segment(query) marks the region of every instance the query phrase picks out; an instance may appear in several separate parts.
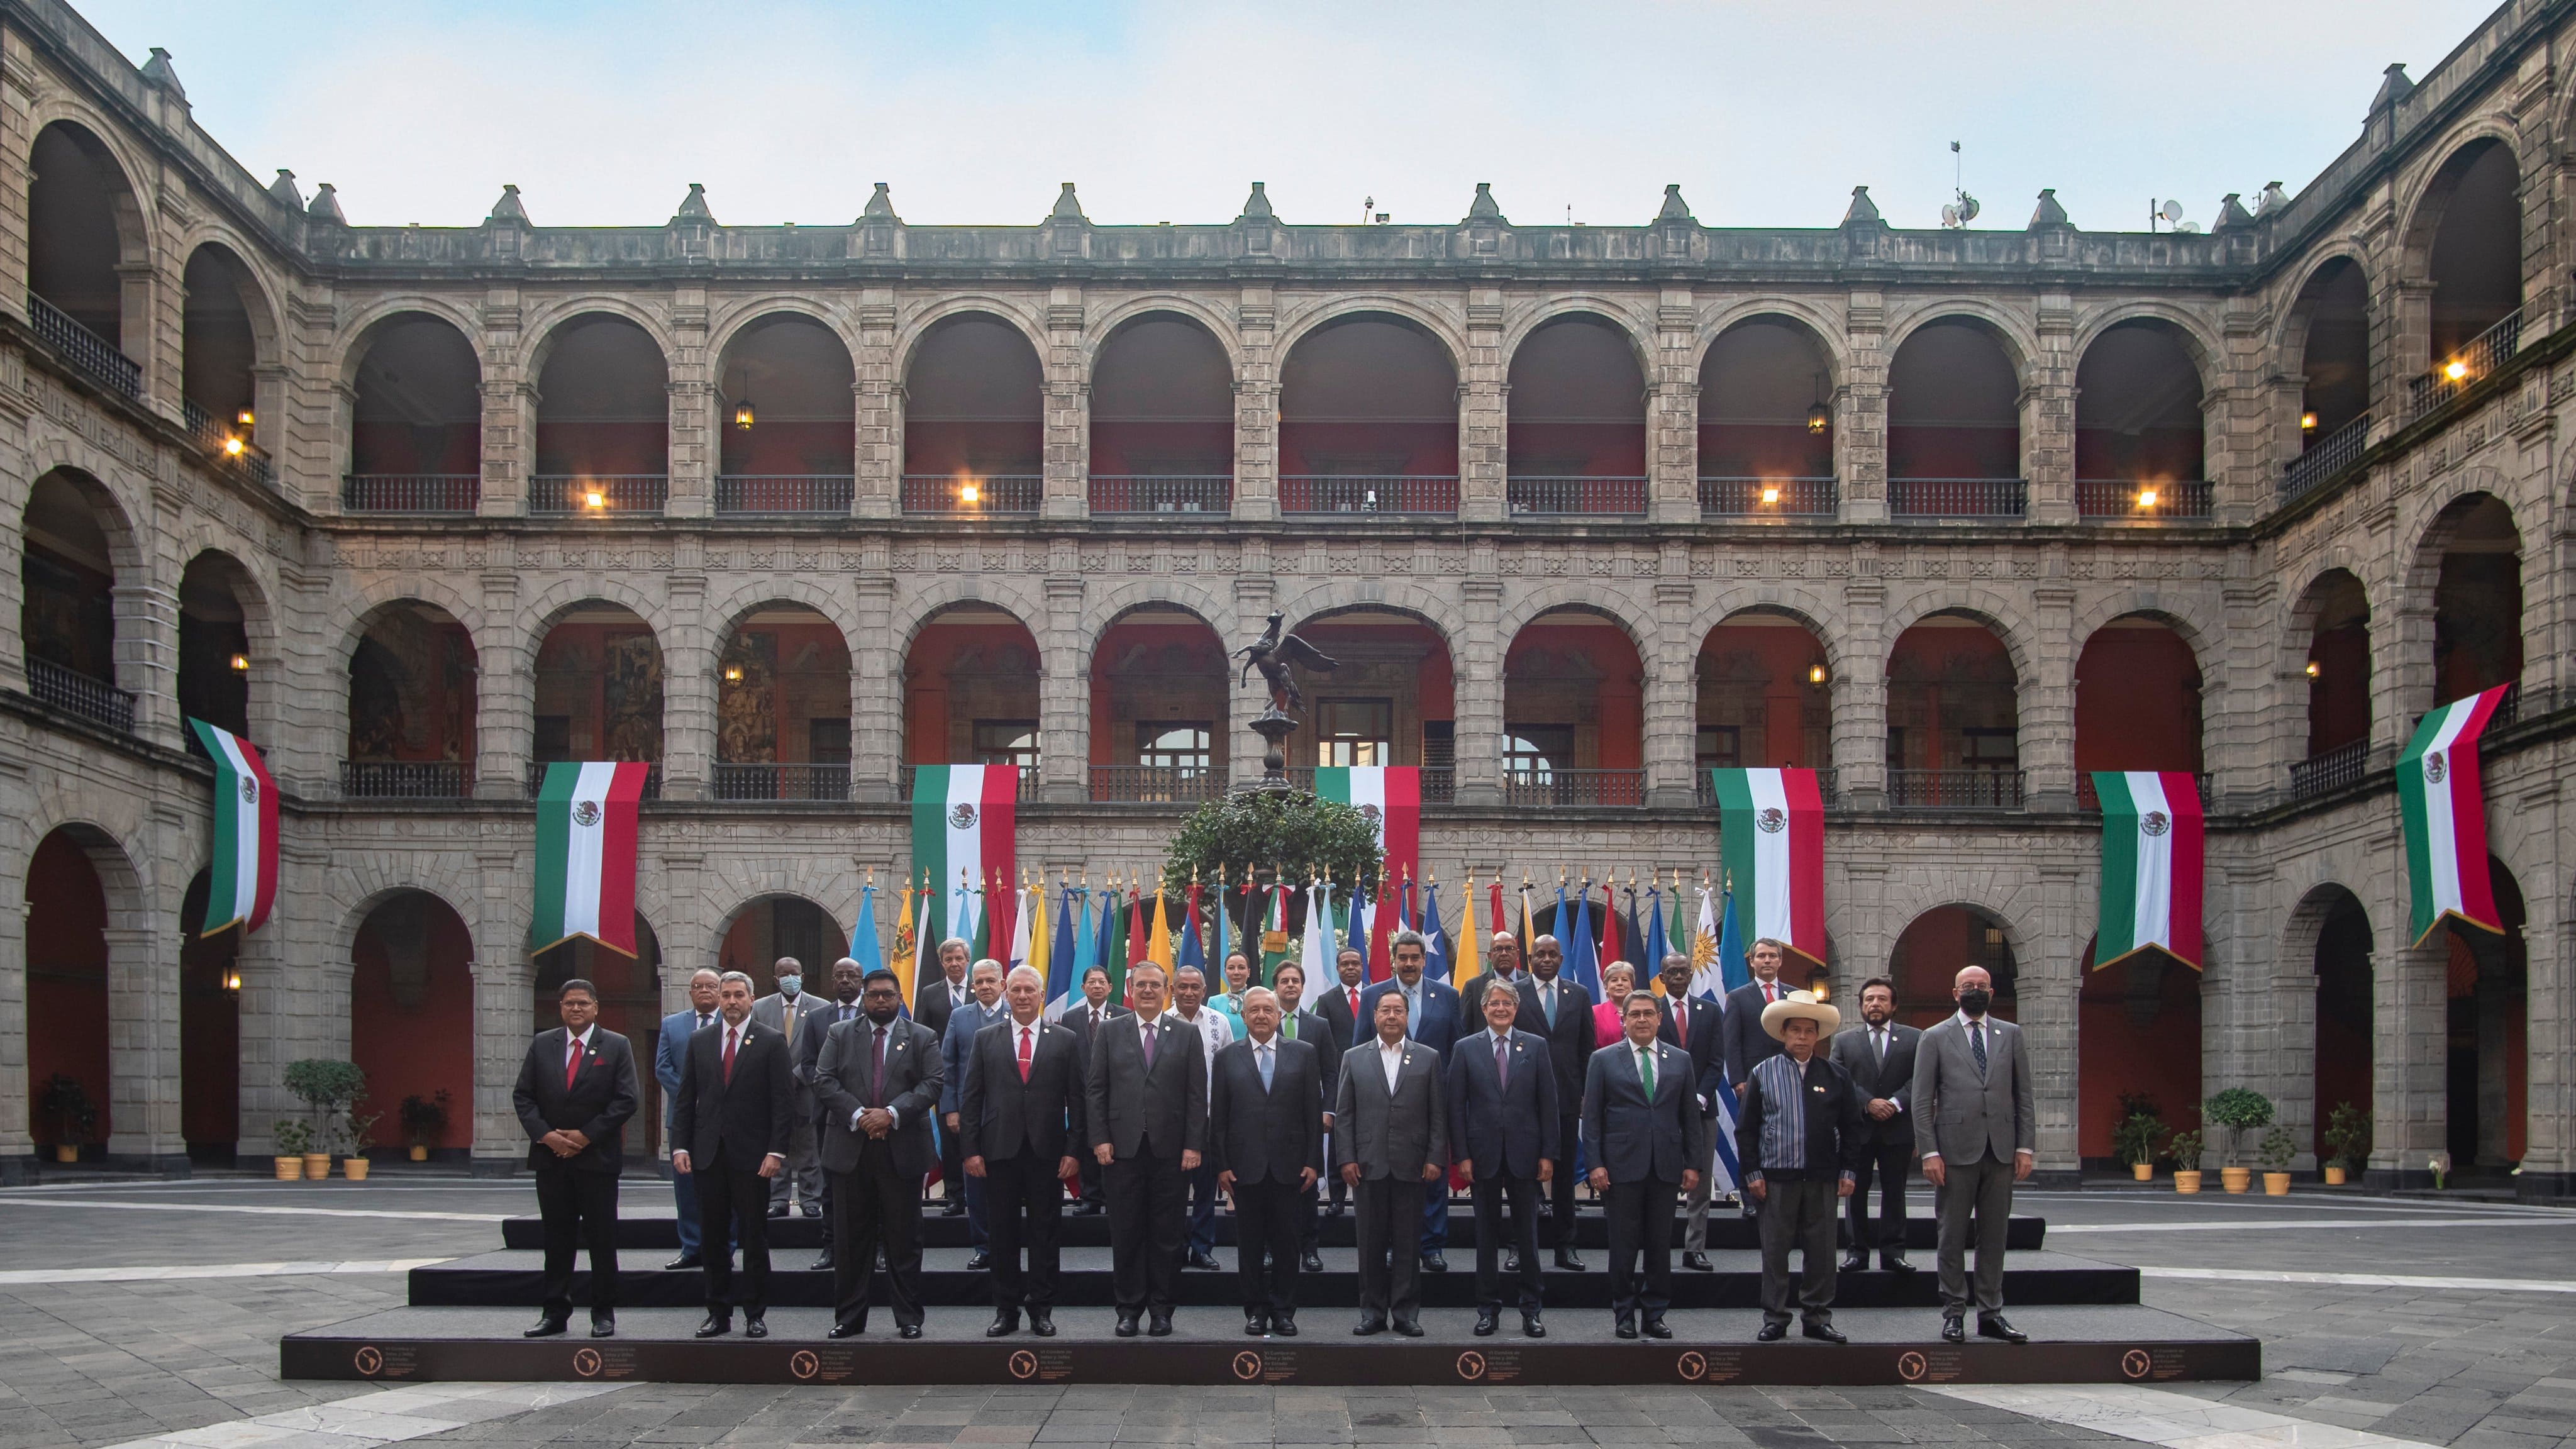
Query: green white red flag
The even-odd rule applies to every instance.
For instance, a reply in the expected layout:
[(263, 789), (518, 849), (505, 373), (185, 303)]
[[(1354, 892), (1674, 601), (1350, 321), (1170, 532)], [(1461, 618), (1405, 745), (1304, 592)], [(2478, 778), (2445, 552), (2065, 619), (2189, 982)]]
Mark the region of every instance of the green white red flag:
[[(1015, 817), (1021, 767), (1014, 765), (927, 765), (914, 767), (911, 874), (928, 878), (943, 900), (957, 892), (963, 907), (982, 900), (980, 923), (959, 912), (959, 933), (971, 940), (986, 939), (1007, 945), (1013, 938), (1017, 903), (1010, 883), (1016, 880)], [(935, 962), (935, 950), (921, 959)]]
[(1823, 894), (1823, 806), (1816, 771), (1805, 769), (1718, 769), (1711, 770), (1720, 816), (1723, 860), (1736, 897), (1750, 906), (1746, 924), (1752, 936), (1779, 940), (1791, 951), (1822, 966), (1827, 955)]
[(2490, 879), (2477, 741), (2512, 686), (2508, 683), (2437, 707), (2426, 714), (2395, 768), (2402, 814), (2410, 893), (2410, 923), (2418, 945), (2448, 916), (2490, 932), (2502, 932)]
[(1422, 794), (1419, 767), (1374, 766), (1370, 767), (1323, 767), (1316, 769), (1315, 793), (1321, 798), (1355, 806), (1372, 821), (1383, 856), (1382, 874), (1396, 880), (1418, 876)]
[(279, 824), (276, 787), (257, 749), (243, 738), (192, 717), (187, 722), (214, 763), (213, 822), (208, 898), (200, 935), (211, 935), (239, 924), (245, 936), (265, 922), (275, 899), (279, 857)]
[(2188, 772), (2093, 772), (2104, 820), (2100, 914), (2093, 962), (2097, 970), (2143, 950), (2156, 949), (2197, 970), (2203, 965), (2204, 819), (2195, 776)]
[(622, 955), (635, 956), (635, 889), (640, 802), (652, 767), (647, 762), (560, 762), (547, 765), (537, 806), (535, 906), (530, 935), (530, 950), (538, 952), (574, 938), (586, 938)]

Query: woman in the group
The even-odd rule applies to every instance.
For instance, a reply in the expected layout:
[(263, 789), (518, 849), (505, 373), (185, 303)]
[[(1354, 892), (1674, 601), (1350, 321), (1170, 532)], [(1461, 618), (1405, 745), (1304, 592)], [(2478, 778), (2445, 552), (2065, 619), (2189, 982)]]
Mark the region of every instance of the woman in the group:
[(1624, 1003), (1635, 986), (1635, 968), (1627, 961), (1613, 961), (1601, 972), (1603, 1000), (1595, 1005), (1596, 1029), (1596, 1042), (1608, 1045), (1624, 1038)]

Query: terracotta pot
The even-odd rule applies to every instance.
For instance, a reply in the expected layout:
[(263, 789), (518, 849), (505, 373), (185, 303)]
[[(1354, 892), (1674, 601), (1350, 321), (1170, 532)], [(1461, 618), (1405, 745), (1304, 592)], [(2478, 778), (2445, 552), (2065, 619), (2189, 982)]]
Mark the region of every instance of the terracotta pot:
[(330, 1175), (330, 1153), (307, 1153), (302, 1156), (304, 1179), (318, 1181), (327, 1179)]
[(2174, 1173), (2175, 1189), (2180, 1194), (2196, 1194), (2201, 1191), (2202, 1171), (2195, 1169), (2179, 1169)]
[(2153, 1177), (2153, 1164), (2148, 1162), (2131, 1164), (2134, 1180), (2141, 1182), (2151, 1181)]
[(273, 1158), (275, 1179), (283, 1181), (301, 1180), (304, 1175), (304, 1160), (301, 1156), (281, 1155)]
[(2221, 1169), (2222, 1184), (2225, 1191), (2232, 1194), (2241, 1194), (2247, 1191), (2251, 1183), (2252, 1168), (2228, 1166)]
[(2346, 1169), (2341, 1166), (2328, 1166), (2323, 1169), (2323, 1180), (2326, 1185), (2335, 1186), (2345, 1185), (2347, 1178)]
[(58, 1144), (55, 1148), (55, 1161), (59, 1164), (76, 1164), (79, 1160), (79, 1147), (74, 1144)]
[(409, 1160), (415, 1162), (426, 1162), (429, 1157), (429, 1148), (422, 1144), (413, 1144), (408, 1150)]
[(2291, 1173), (2284, 1171), (2265, 1171), (2263, 1175), (2264, 1194), (2270, 1196), (2287, 1196), (2291, 1189)]
[(363, 1156), (353, 1155), (343, 1159), (343, 1171), (346, 1180), (354, 1182), (366, 1180), (370, 1165), (369, 1160)]

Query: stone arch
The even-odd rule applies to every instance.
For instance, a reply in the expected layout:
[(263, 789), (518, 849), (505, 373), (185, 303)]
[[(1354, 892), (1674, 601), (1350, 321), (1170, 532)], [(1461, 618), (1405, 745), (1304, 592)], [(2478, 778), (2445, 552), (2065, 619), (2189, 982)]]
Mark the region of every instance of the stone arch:
[(1196, 617), (1224, 640), (1228, 626), (1236, 622), (1236, 611), (1222, 595), (1189, 579), (1154, 578), (1124, 582), (1087, 600), (1080, 625), (1075, 667), (1087, 675), (1100, 640), (1126, 615), (1156, 606), (1184, 611)]
[(1656, 679), (1656, 652), (1663, 642), (1651, 612), (1630, 613), (1625, 608), (1631, 601), (1608, 597), (1579, 583), (1549, 584), (1516, 597), (1508, 604), (1495, 625), (1495, 635), (1508, 652), (1510, 641), (1526, 626), (1544, 614), (1562, 610), (1583, 612), (1607, 619), (1625, 633), (1641, 659), (1649, 683)]
[(2019, 688), (2027, 688), (2041, 677), (2035, 639), (2035, 623), (2022, 621), (2017, 603), (1985, 588), (1951, 586), (1924, 590), (1889, 608), (1881, 632), (1890, 653), (1906, 631), (1932, 614), (1951, 614), (1973, 619), (1993, 631), (2003, 643), (2014, 668)]
[[(2421, 491), (2408, 505), (2400, 536), (2412, 535), (2415, 541), (2401, 568), (2402, 587), (2408, 591), (2432, 588), (2442, 548), (2448, 543), (2456, 526), (2457, 505), (2478, 495), (2494, 499), (2510, 513), (2518, 536), (2529, 532), (2522, 519), (2533, 510), (2518, 505), (2513, 487), (2498, 469), (2483, 465), (2451, 473)], [(2519, 553), (2527, 556), (2531, 546), (2526, 540)]]
[(61, 458), (68, 449), (57, 450), (40, 445), (32, 451), (29, 492), (17, 501), (21, 516), (31, 500), (35, 486), (52, 477), (60, 477), (88, 507), (105, 540), (113, 574), (120, 585), (129, 587), (143, 583), (150, 574), (151, 557), (133, 519), (150, 516), (150, 510), (134, 508), (99, 472)]
[(1809, 333), (1818, 356), (1826, 366), (1828, 388), (1839, 389), (1848, 380), (1851, 361), (1847, 345), (1847, 320), (1802, 299), (1783, 297), (1753, 297), (1737, 300), (1703, 316), (1695, 328), (1690, 368), (1694, 379), (1703, 373), (1709, 352), (1724, 334), (1745, 323), (1774, 320), (1795, 326)]
[[(177, 973), (156, 978), (153, 948), (141, 940), (154, 926), (149, 903), (157, 897), (149, 879), (120, 837), (88, 812), (67, 812), (63, 819), (29, 819), (19, 837), (25, 852), (19, 859), (21, 947), (8, 971), (22, 1008), (16, 1014), (22, 1076), (11, 1092), (28, 1091), (26, 1128), (31, 1136), (41, 1127), (32, 1097), (39, 1074), (66, 1074), (79, 1083), (97, 1114), (84, 1136), (96, 1144), (142, 1143), (148, 1153), (177, 1148), (179, 1066), (174, 1053), (161, 1080), (151, 1076), (159, 1045), (178, 1046), (176, 1010), (168, 1011), (166, 1040), (141, 1016), (146, 998), (167, 999)], [(168, 1134), (155, 1130), (155, 1105), (168, 1110)], [(96, 916), (91, 914), (88, 884), (98, 886)], [(40, 975), (29, 968), (39, 963), (57, 968)], [(63, 850), (48, 850), (59, 837)]]
[(2216, 611), (2216, 601), (2195, 590), (2177, 595), (2149, 587), (2114, 591), (2086, 601), (2077, 611), (2069, 634), (2080, 652), (2083, 642), (2102, 627), (2122, 617), (2145, 616), (2173, 629), (2192, 649), (2197, 659), (2223, 658), (2223, 627), (2210, 624), (2203, 615)]
[(1650, 324), (1642, 325), (1630, 309), (1608, 295), (1590, 292), (1577, 292), (1551, 296), (1517, 313), (1506, 324), (1499, 352), (1499, 366), (1507, 377), (1522, 344), (1546, 324), (1569, 317), (1590, 317), (1618, 332), (1628, 344), (1649, 393), (1654, 388), (1660, 361), (1656, 352)]
[(834, 334), (855, 361), (863, 342), (843, 310), (803, 292), (766, 291), (727, 299), (710, 315), (706, 356), (720, 359), (747, 328), (779, 314), (793, 315), (814, 322)]
[(1007, 612), (1036, 638), (1038, 626), (1029, 621), (1046, 619), (1044, 603), (1024, 587), (1007, 581), (958, 575), (942, 577), (911, 594), (893, 613), (888, 632), (898, 657), (907, 654), (923, 629), (941, 613), (962, 605), (981, 605)]
[(771, 604), (788, 604), (812, 609), (832, 624), (842, 635), (843, 647), (854, 652), (861, 627), (845, 590), (837, 590), (807, 577), (790, 575), (754, 579), (741, 582), (720, 598), (709, 600), (700, 615), (703, 620), (718, 621), (709, 625), (710, 646), (718, 650), (732, 637), (744, 615)]
[(1441, 621), (1440, 611), (1445, 602), (1415, 585), (1363, 585), (1359, 591), (1347, 594), (1332, 593), (1332, 585), (1317, 586), (1324, 597), (1301, 596), (1294, 600), (1276, 600), (1272, 607), (1284, 615), (1284, 627), (1291, 632), (1335, 614), (1364, 610), (1403, 615), (1431, 630), (1455, 657), (1461, 647), (1460, 631)]
[(1842, 678), (1854, 661), (1846, 643), (1839, 605), (1805, 588), (1764, 586), (1723, 595), (1717, 601), (1696, 610), (1686, 626), (1690, 638), (1704, 643), (1709, 634), (1747, 614), (1762, 614), (1789, 619), (1807, 632), (1816, 641), (1836, 679)]
[(595, 601), (620, 606), (636, 614), (660, 641), (683, 637), (688, 633), (668, 616), (667, 600), (656, 600), (624, 577), (592, 575), (559, 580), (517, 610), (518, 619), (537, 621), (528, 630), (526, 641), (533, 649), (565, 613), (582, 604)]
[(1920, 305), (1905, 312), (1887, 328), (1880, 350), (1891, 363), (1905, 342), (1922, 329), (1936, 323), (1964, 320), (1981, 324), (1998, 342), (2019, 386), (2029, 387), (2033, 361), (2042, 352), (2027, 319), (1978, 297), (1925, 298)]
[(940, 323), (961, 315), (982, 315), (1018, 332), (1040, 360), (1042, 374), (1050, 343), (1043, 329), (1028, 312), (1026, 301), (991, 293), (969, 292), (946, 295), (929, 302), (905, 319), (896, 337), (893, 377), (899, 391), (906, 385), (921, 345)]
[(1080, 348), (1083, 375), (1089, 379), (1106, 344), (1126, 323), (1162, 314), (1193, 322), (1205, 329), (1226, 353), (1230, 381), (1240, 387), (1246, 365), (1241, 338), (1233, 317), (1191, 296), (1168, 293), (1154, 293), (1131, 297), (1115, 304), (1091, 323), (1083, 333)]
[(483, 940), (482, 923), (472, 907), (482, 899), (472, 858), (441, 852), (350, 852), (334, 858), (334, 886), (326, 897), (340, 902), (331, 941), (348, 942), (378, 907), (400, 893), (415, 892), (430, 896), (455, 913), (476, 942)]
[(2517, 128), (2506, 118), (2490, 115), (2467, 117), (2438, 139), (2416, 152), (2420, 156), (2439, 156), (2439, 160), (2425, 166), (2400, 187), (2395, 210), (2404, 220), (2396, 231), (2398, 264), (2403, 278), (2422, 279), (2450, 186), (2457, 181), (2464, 154), (2489, 142), (2502, 146), (2525, 182), (2531, 175), (2525, 146)]
[(1357, 315), (1381, 313), (1418, 325), (1444, 348), (1453, 375), (1463, 376), (1468, 349), (1463, 330), (1453, 318), (1401, 294), (1370, 292), (1334, 296), (1288, 321), (1275, 335), (1272, 353), (1282, 366), (1297, 343), (1333, 322)]
[[(829, 966), (849, 951), (858, 902), (856, 887), (847, 868), (836, 871), (804, 858), (729, 860), (717, 867), (710, 897), (733, 902), (709, 926), (705, 958), (716, 971), (739, 969), (754, 977), (756, 997), (770, 992), (771, 968), (779, 955), (795, 955), (805, 970), (806, 988), (821, 997), (829, 996)], [(781, 940), (773, 933), (776, 923), (749, 919), (756, 908), (782, 901), (798, 902), (820, 919), (790, 923), (811, 928), (819, 924), (818, 939), (809, 943)], [(727, 944), (744, 927), (770, 947), (757, 958), (728, 958)]]
[[(29, 179), (24, 254), (28, 291), (40, 293), (41, 272), (51, 269), (50, 244), (33, 195), (39, 180), (36, 153), (60, 127), (59, 141), (83, 153), (83, 159), (97, 166), (117, 253), (109, 265), (118, 296), (113, 325), (102, 331), (96, 324), (109, 319), (97, 312), (82, 318), (70, 308), (62, 309), (131, 359), (147, 352), (152, 319), (128, 315), (121, 278), (114, 277), (115, 268), (139, 266), (157, 272), (157, 207), (137, 180), (158, 174), (149, 158), (133, 151), (117, 127), (66, 97), (53, 98), (32, 108), (22, 133), (29, 138), (20, 173)], [(126, 333), (134, 331), (141, 346), (127, 340)]]
[[(192, 640), (187, 579), (200, 563), (209, 561), (242, 617), (240, 651), (249, 667), (240, 671), (248, 690), (243, 719), (254, 739), (277, 740), (287, 715), (276, 695), (283, 667), (282, 646), (268, 581), (236, 553), (217, 542), (198, 547), (198, 537), (215, 530), (201, 527), (192, 531), (179, 553), (183, 561), (177, 591), (175, 664), (184, 717), (191, 665), (204, 666), (198, 653), (210, 643), (202, 634)], [(210, 677), (199, 672), (196, 681), (203, 684)], [(220, 662), (229, 670), (229, 658)]]
[[(330, 651), (322, 662), (337, 675), (345, 677), (351, 658), (375, 616), (384, 609), (408, 600), (436, 606), (465, 628), (478, 657), (495, 646), (505, 646), (514, 641), (490, 637), (482, 611), (461, 592), (435, 574), (426, 572), (378, 579), (336, 600), (327, 614), (324, 636)], [(497, 627), (516, 630), (521, 627), (514, 617)]]
[(383, 328), (414, 314), (447, 323), (463, 337), (481, 369), (491, 362), (514, 364), (516, 358), (491, 358), (489, 338), (476, 311), (435, 293), (407, 293), (379, 299), (360, 309), (338, 327), (329, 345), (329, 355), (338, 358), (337, 375), (342, 386), (355, 388), (357, 370)]
[(2340, 261), (2360, 270), (2366, 296), (2374, 293), (2381, 279), (2378, 268), (2366, 250), (2336, 239), (2303, 258), (2295, 271), (2281, 273), (2281, 286), (2274, 295), (2282, 313), (2272, 332), (2272, 348), (2286, 369), (2287, 358), (2304, 351), (2310, 319), (2298, 301), (2324, 270)]
[(2031, 1014), (2021, 1002), (2044, 979), (2038, 927), (2040, 885), (2035, 877), (2017, 878), (1992, 868), (1976, 868), (1896, 888), (1881, 906), (1881, 919), (1886, 922), (1884, 971), (1895, 984), (1901, 1021), (1910, 1013), (1921, 1016), (1948, 1006), (1951, 977), (1914, 979), (1897, 957), (1908, 933), (1938, 911), (1957, 910), (2001, 933), (2001, 946), (2014, 967), (2013, 1010), (2008, 1019), (2018, 1021)]
[(2205, 392), (2222, 391), (2227, 367), (2225, 344), (2211, 327), (2206, 316), (2185, 307), (2153, 299), (2125, 299), (2086, 313), (2078, 324), (2067, 355), (2079, 361), (2102, 335), (2121, 324), (2148, 321), (2161, 322), (2172, 329), (2197, 371)]
[[(280, 364), (283, 355), (278, 315), (278, 279), (265, 275), (230, 232), (207, 224), (192, 228), (180, 251), (184, 278), (202, 256), (210, 256), (223, 269), (249, 334), (249, 356), (245, 358), (238, 403), (253, 410), (252, 426), (240, 435), (247, 441), (256, 441), (271, 410), (259, 398), (259, 371)], [(197, 395), (198, 391), (213, 392), (219, 379), (203, 379), (197, 388), (190, 387), (190, 373), (198, 371), (204, 359), (192, 356), (203, 347), (219, 350), (221, 339), (201, 331), (198, 324), (188, 319), (183, 298), (181, 391), (184, 398), (207, 408), (217, 427), (229, 430), (238, 425), (224, 398)], [(278, 436), (272, 425), (266, 435)]]
[(553, 349), (571, 325), (588, 316), (608, 316), (632, 323), (643, 331), (656, 347), (667, 375), (681, 350), (669, 331), (666, 318), (653, 309), (636, 303), (630, 294), (588, 292), (547, 300), (523, 320), (518, 353), (507, 359), (527, 385), (535, 386)]

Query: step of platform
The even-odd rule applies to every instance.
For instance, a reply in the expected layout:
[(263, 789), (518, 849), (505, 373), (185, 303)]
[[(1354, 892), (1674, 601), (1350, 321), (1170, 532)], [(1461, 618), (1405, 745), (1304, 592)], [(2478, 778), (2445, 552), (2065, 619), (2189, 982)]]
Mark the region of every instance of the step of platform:
[[(667, 1192), (647, 1201), (630, 1185), (623, 1197), (616, 1242), (621, 1250), (677, 1252), (677, 1221), (664, 1208)], [(796, 1214), (769, 1220), (769, 1237), (774, 1250), (818, 1250), (824, 1237), (822, 1220)], [(1711, 1249), (1758, 1249), (1756, 1225), (1732, 1208), (1713, 1209), (1708, 1222)], [(924, 1249), (970, 1246), (969, 1226), (964, 1216), (945, 1217), (933, 1206), (921, 1221)], [(1107, 1216), (1067, 1216), (1062, 1219), (1062, 1241), (1066, 1247), (1106, 1247), (1110, 1241)], [(510, 1217), (503, 1222), (503, 1247), (538, 1250), (543, 1243), (541, 1219), (531, 1215)], [(2007, 1245), (2015, 1252), (2034, 1251), (2044, 1246), (2045, 1218), (2017, 1215), (2010, 1220)], [(1936, 1231), (1928, 1193), (1919, 1194), (1924, 1210), (1908, 1217), (1908, 1251), (1928, 1254), (1936, 1244)], [(1576, 1234), (1579, 1248), (1606, 1249), (1606, 1221), (1598, 1209), (1578, 1208)], [(1319, 1238), (1324, 1245), (1347, 1247), (1354, 1245), (1354, 1220), (1348, 1213), (1322, 1221)], [(1449, 1227), (1451, 1245), (1473, 1246), (1475, 1234), (1473, 1213), (1462, 1206), (1451, 1209)], [(1232, 1244), (1233, 1214), (1220, 1210), (1214, 1225), (1219, 1244)], [(1847, 1241), (1848, 1221), (1838, 1223), (1838, 1230)]]
[[(508, 1249), (414, 1269), (409, 1276), (409, 1302), (419, 1307), (534, 1307), (542, 1301), (542, 1254)], [(2010, 1256), (2003, 1286), (2008, 1304), (2134, 1306), (2141, 1295), (2137, 1269), (2040, 1249)], [(1674, 1269), (1674, 1306), (1698, 1310), (1759, 1306), (1759, 1254), (1741, 1249), (1711, 1252), (1715, 1272)], [(1873, 1270), (1838, 1275), (1838, 1302), (1847, 1306), (1932, 1309), (1940, 1302), (1929, 1251), (1910, 1275)], [(705, 1280), (702, 1270), (663, 1270), (659, 1261), (620, 1263), (619, 1302), (640, 1307), (683, 1307), (704, 1302)], [(925, 1251), (922, 1291), (926, 1305), (968, 1307), (991, 1303), (991, 1274), (966, 1270), (967, 1249)], [(1056, 1299), (1060, 1308), (1102, 1309), (1114, 1303), (1111, 1251), (1103, 1246), (1065, 1249)], [(808, 1269), (815, 1252), (804, 1248), (773, 1252), (768, 1301), (780, 1307), (824, 1307), (833, 1301), (833, 1274)], [(1550, 1307), (1607, 1309), (1612, 1291), (1605, 1254), (1593, 1253), (1581, 1274), (1544, 1266), (1542, 1295)], [(1324, 1273), (1299, 1275), (1299, 1303), (1319, 1308), (1347, 1308), (1359, 1303), (1355, 1249), (1323, 1247)], [(1184, 1271), (1178, 1298), (1185, 1305), (1215, 1308), (1242, 1303), (1234, 1249), (1222, 1246), (1216, 1254), (1223, 1271)], [(1421, 1275), (1423, 1302), (1432, 1307), (1472, 1308), (1476, 1303), (1474, 1249), (1448, 1252), (1449, 1272)], [(587, 1273), (576, 1273), (575, 1301), (588, 1301)]]
[(390, 1382), (448, 1380), (839, 1384), (901, 1382), (1401, 1385), (2114, 1383), (2258, 1379), (2261, 1342), (2161, 1310), (2132, 1306), (2014, 1308), (2013, 1319), (2034, 1341), (1941, 1343), (1938, 1315), (1922, 1310), (1840, 1309), (1834, 1321), (1854, 1342), (1838, 1347), (1792, 1336), (1781, 1344), (1754, 1344), (1757, 1310), (1674, 1310), (1672, 1340), (1615, 1340), (1607, 1311), (1551, 1311), (1546, 1340), (1520, 1338), (1515, 1317), (1502, 1335), (1477, 1339), (1467, 1310), (1427, 1309), (1424, 1338), (1354, 1337), (1346, 1310), (1301, 1312), (1298, 1338), (1246, 1338), (1235, 1309), (1182, 1308), (1170, 1338), (1115, 1339), (1107, 1310), (1061, 1313), (1057, 1338), (984, 1338), (988, 1309), (932, 1308), (923, 1339), (901, 1341), (881, 1305), (863, 1337), (828, 1341), (829, 1313), (821, 1308), (773, 1308), (768, 1339), (692, 1339), (697, 1310), (636, 1308), (621, 1310), (617, 1338), (590, 1340), (578, 1314), (570, 1336), (531, 1342), (518, 1337), (530, 1314), (505, 1308), (411, 1308), (390, 1310), (288, 1336), (279, 1345), (282, 1377)]

